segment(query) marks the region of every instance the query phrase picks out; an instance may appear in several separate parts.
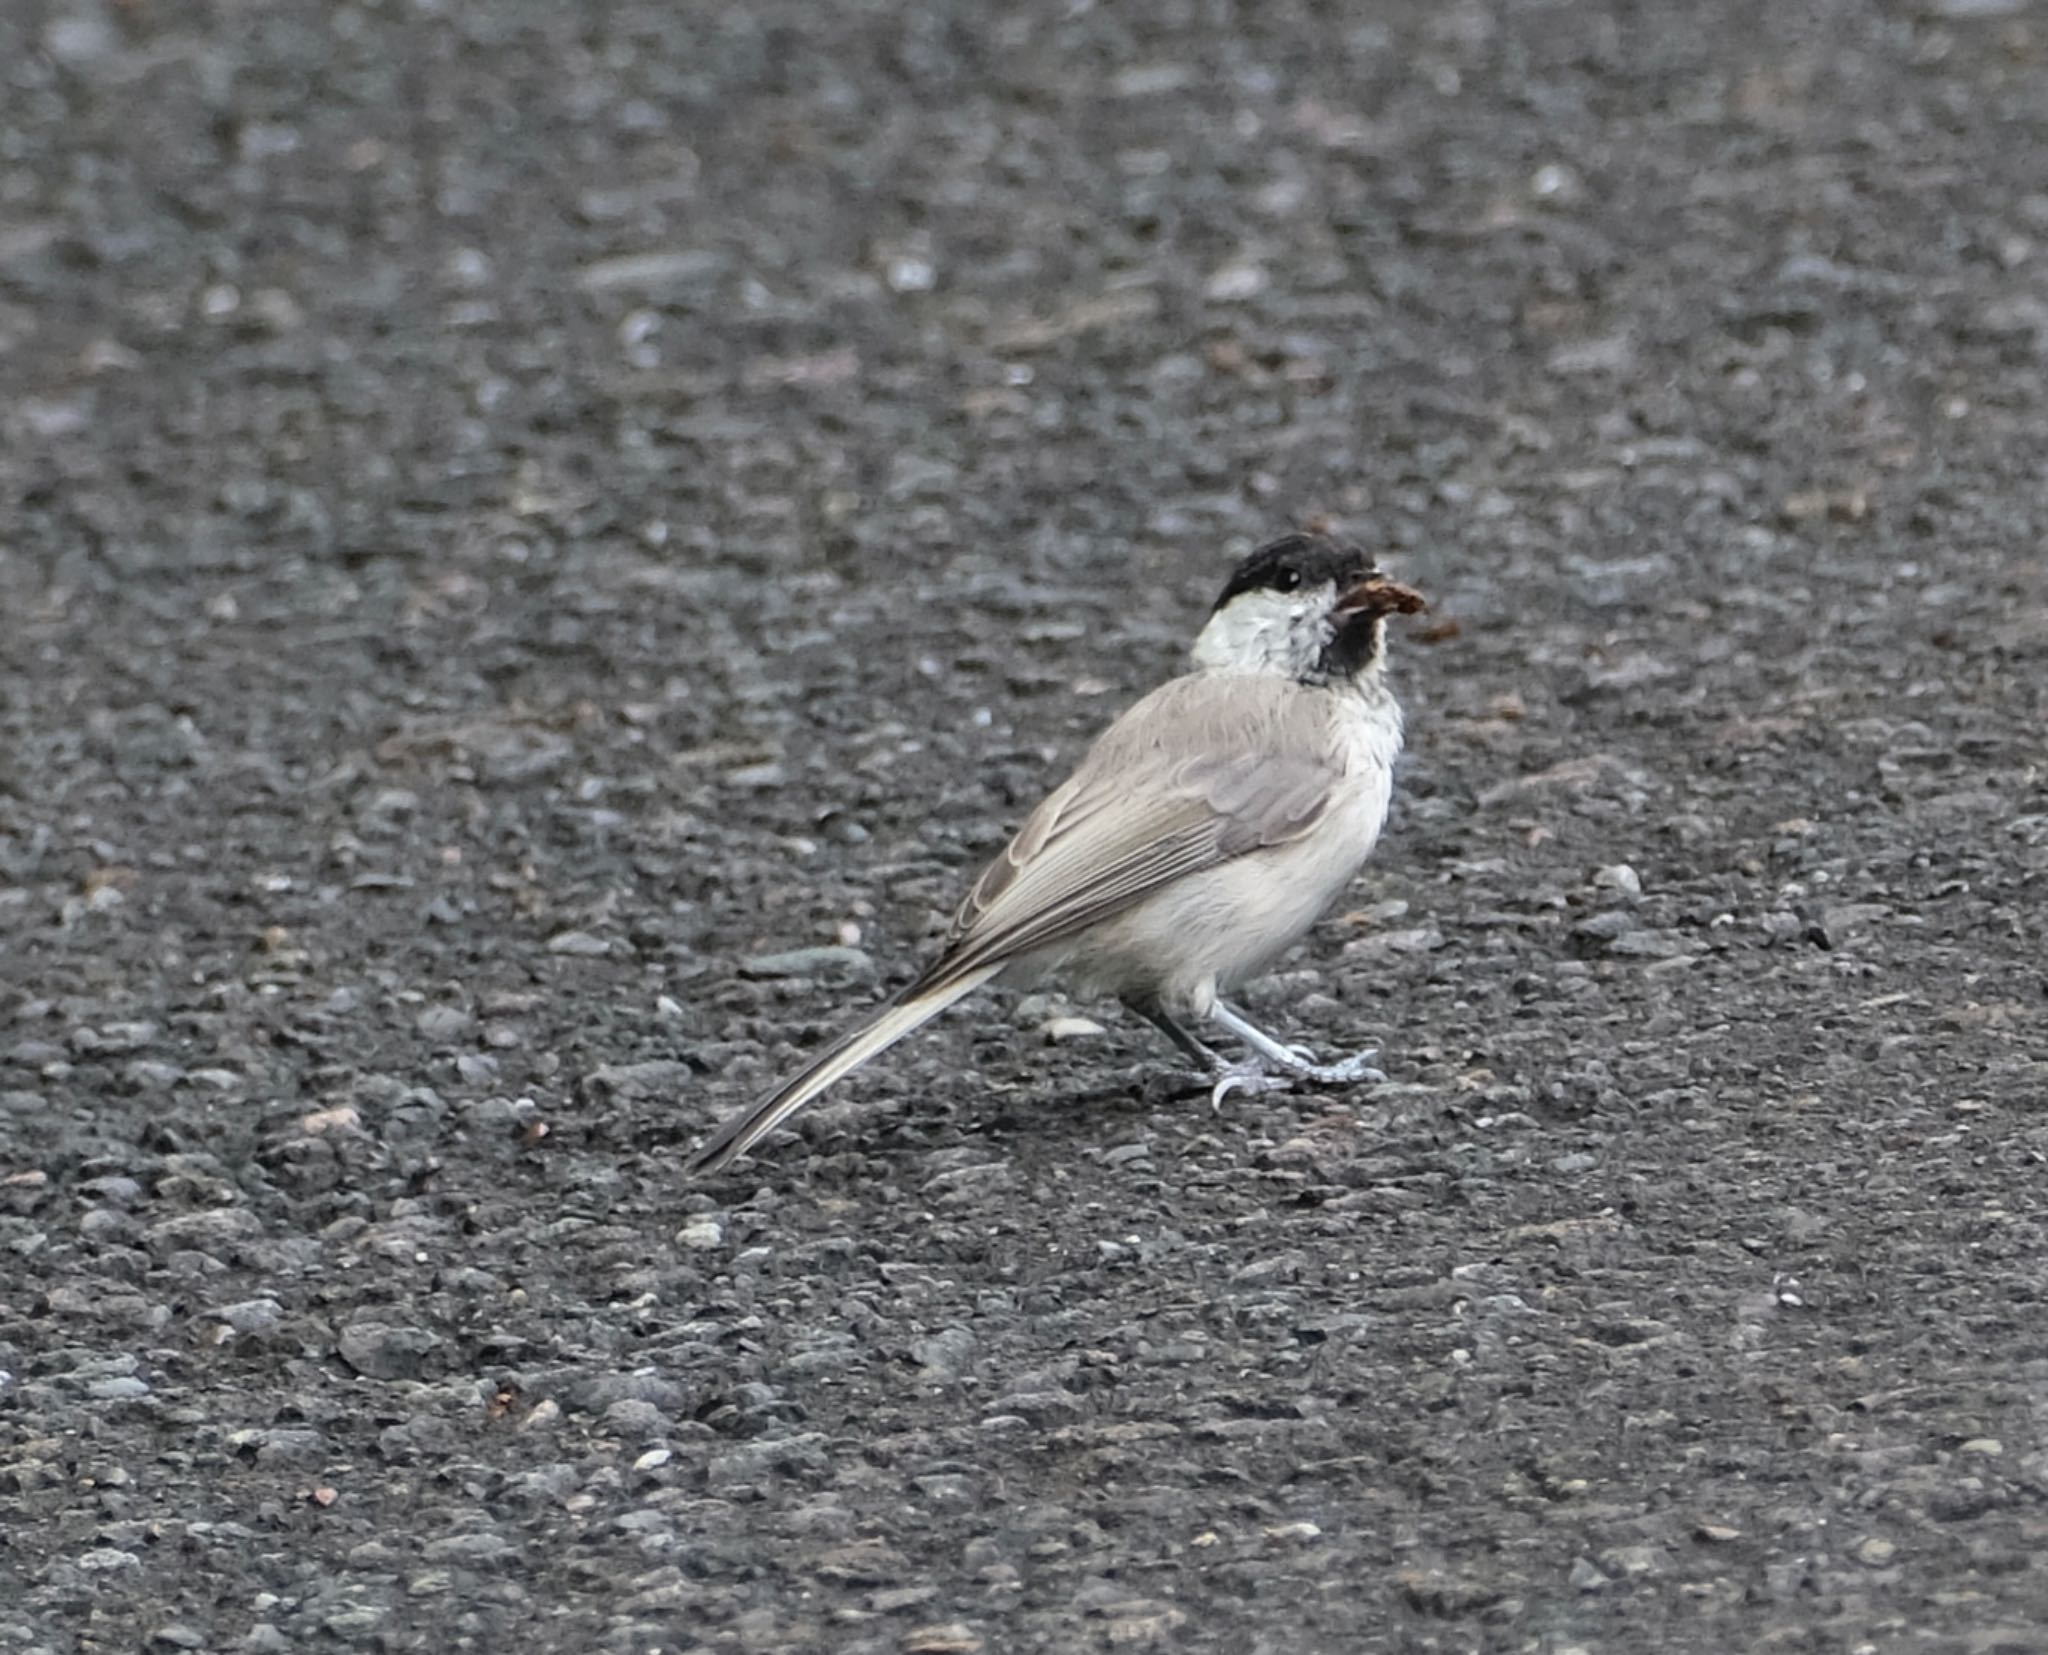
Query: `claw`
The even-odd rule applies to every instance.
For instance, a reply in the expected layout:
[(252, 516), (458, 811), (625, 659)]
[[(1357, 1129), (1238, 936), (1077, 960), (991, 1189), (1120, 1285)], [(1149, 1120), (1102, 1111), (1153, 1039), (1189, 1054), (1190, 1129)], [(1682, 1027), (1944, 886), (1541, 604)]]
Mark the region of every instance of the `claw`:
[(1288, 1090), (1292, 1084), (1286, 1077), (1273, 1075), (1254, 1061), (1219, 1067), (1218, 1077), (1210, 1095), (1212, 1110), (1220, 1111), (1225, 1098), (1236, 1092), (1242, 1092), (1249, 1096)]

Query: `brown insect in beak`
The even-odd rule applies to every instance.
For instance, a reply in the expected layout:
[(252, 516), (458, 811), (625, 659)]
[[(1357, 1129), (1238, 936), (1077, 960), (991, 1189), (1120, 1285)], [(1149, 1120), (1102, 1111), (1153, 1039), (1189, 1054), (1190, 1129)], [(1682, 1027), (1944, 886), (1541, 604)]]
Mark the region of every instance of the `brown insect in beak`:
[(1339, 599), (1334, 612), (1340, 617), (1367, 614), (1378, 617), (1396, 614), (1414, 614), (1428, 610), (1427, 600), (1416, 590), (1375, 573), (1350, 588)]

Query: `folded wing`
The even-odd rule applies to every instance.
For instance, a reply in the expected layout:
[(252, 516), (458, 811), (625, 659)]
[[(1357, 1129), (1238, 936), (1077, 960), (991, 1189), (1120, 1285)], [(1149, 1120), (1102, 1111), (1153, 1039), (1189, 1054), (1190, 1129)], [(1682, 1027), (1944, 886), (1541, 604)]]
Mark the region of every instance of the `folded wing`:
[(1103, 735), (1070, 779), (1044, 801), (977, 881), (956, 915), (946, 948), (921, 982), (932, 982), (1057, 943), (1125, 910), (1177, 879), (1306, 834), (1331, 808), (1343, 772), (1329, 725), (1309, 698), (1274, 693), (1258, 678), (1246, 677), (1221, 694), (1215, 678), (1183, 678), (1162, 686)]

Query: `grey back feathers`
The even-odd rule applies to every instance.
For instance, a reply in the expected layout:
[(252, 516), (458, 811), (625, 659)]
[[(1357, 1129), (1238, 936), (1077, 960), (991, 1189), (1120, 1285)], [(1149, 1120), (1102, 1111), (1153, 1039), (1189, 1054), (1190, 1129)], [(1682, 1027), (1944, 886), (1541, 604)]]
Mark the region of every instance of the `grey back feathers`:
[(1283, 679), (1246, 674), (1222, 695), (1203, 677), (1173, 679), (1137, 703), (1096, 742), (1070, 779), (1041, 804), (974, 886), (955, 918), (942, 961), (971, 962), (1046, 947), (1109, 917), (1179, 878), (1306, 832), (1327, 808), (1343, 763), (1331, 720)]

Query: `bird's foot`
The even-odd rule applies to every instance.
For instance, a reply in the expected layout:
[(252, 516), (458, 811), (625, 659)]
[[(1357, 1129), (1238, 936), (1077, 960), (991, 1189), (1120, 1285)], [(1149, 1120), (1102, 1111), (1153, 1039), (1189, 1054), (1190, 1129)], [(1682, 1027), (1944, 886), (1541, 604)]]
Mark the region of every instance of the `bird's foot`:
[(1292, 1075), (1321, 1084), (1346, 1084), (1360, 1082), (1385, 1083), (1389, 1077), (1371, 1062), (1378, 1054), (1378, 1048), (1367, 1048), (1349, 1057), (1330, 1063), (1317, 1062), (1311, 1052), (1301, 1046), (1290, 1046), (1286, 1048), (1290, 1060), (1283, 1065)]
[(1377, 1048), (1368, 1048), (1353, 1056), (1333, 1063), (1320, 1063), (1306, 1047), (1286, 1044), (1258, 1027), (1228, 1006), (1218, 1001), (1210, 1013), (1216, 1023), (1244, 1043), (1259, 1059), (1296, 1077), (1322, 1084), (1346, 1084), (1359, 1081), (1385, 1082), (1386, 1075), (1370, 1062), (1377, 1055)]
[(1210, 1094), (1212, 1109), (1220, 1111), (1226, 1098), (1237, 1092), (1249, 1097), (1290, 1090), (1293, 1084), (1290, 1076), (1272, 1073), (1262, 1062), (1252, 1059), (1234, 1063), (1217, 1062), (1214, 1067), (1215, 1082)]

